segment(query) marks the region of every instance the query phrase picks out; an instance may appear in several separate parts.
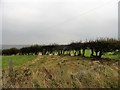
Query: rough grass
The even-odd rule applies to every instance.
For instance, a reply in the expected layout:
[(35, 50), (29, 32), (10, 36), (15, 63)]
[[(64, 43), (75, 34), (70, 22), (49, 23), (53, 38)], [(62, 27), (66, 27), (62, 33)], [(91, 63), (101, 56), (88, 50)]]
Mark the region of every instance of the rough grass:
[(44, 55), (46, 56), (39, 56), (35, 59), (20, 66), (14, 67), (12, 72), (12, 76), (8, 76), (9, 72), (9, 70), (5, 69), (3, 71), (3, 86), (5, 87), (20, 88), (18, 87), (31, 88), (114, 88), (118, 87), (118, 61), (116, 60), (94, 60), (87, 58), (80, 57), (60, 56), (48, 56)]
[(38, 56), (34, 55), (28, 55), (30, 56), (26, 55), (17, 55), (15, 56), (1, 56), (2, 58), (2, 68), (7, 68), (8, 66), (9, 60), (12, 60), (15, 67), (16, 66), (21, 65), (36, 58)]

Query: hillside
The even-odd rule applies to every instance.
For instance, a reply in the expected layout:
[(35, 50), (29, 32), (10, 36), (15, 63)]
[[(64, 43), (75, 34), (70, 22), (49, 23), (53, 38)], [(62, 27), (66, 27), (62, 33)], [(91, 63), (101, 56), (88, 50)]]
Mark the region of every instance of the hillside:
[(103, 88), (103, 87), (107, 88), (111, 87), (110, 88), (118, 87), (118, 60), (107, 60), (103, 59), (99, 60), (93, 60), (89, 58), (85, 58), (76, 56), (77, 57), (63, 56), (50, 56), (46, 55), (40, 56), (40, 54), (37, 58), (22, 65), (16, 66), (12, 68), (12, 67), (8, 70), (9, 69), (4, 69), (3, 72), (3, 87), (7, 87), (18, 88), (22, 87), (27, 88), (69, 88)]

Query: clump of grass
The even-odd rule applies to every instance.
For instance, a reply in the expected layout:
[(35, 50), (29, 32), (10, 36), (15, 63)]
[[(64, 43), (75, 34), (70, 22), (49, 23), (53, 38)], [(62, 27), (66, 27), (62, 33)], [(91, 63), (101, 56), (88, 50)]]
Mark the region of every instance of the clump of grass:
[(29, 68), (27, 68), (23, 70), (23, 72), (24, 76), (28, 76), (31, 75), (31, 72)]
[(38, 82), (38, 80), (34, 79), (32, 81), (33, 88), (40, 88), (40, 86)]

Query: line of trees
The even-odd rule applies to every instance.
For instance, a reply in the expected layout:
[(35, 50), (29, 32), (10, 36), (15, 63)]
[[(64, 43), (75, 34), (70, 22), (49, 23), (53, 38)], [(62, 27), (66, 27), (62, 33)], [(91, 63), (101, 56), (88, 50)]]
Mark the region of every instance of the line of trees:
[(91, 54), (90, 57), (96, 57), (101, 58), (102, 55), (108, 52), (113, 52), (120, 51), (120, 40), (112, 39), (106, 38), (108, 39), (98, 39), (93, 41), (79, 42), (73, 42), (67, 45), (59, 45), (55, 44), (51, 45), (35, 45), (27, 47), (24, 47), (20, 49), (13, 48), (9, 49), (6, 49), (2, 50), (2, 55), (17, 55), (15, 54), (24, 55), (34, 55), (32, 54), (38, 55), (40, 53), (43, 55), (47, 55), (51, 54), (56, 55), (69, 55), (73, 54), (75, 56), (85, 56), (85, 51), (86, 49), (90, 49), (91, 50)]

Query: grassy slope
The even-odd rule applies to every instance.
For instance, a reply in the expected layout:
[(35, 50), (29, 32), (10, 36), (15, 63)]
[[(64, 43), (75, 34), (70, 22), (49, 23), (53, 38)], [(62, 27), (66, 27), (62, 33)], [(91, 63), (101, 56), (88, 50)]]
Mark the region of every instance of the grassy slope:
[(24, 55), (19, 55), (15, 56), (2, 56), (2, 66), (3, 68), (7, 68), (8, 66), (9, 60), (12, 60), (14, 64), (14, 66), (20, 65), (26, 63), (28, 61), (30, 61), (37, 57), (38, 56), (32, 55), (28, 55), (30, 56)]
[(77, 87), (82, 88), (87, 88), (92, 87), (90, 88), (98, 87), (102, 88), (103, 87), (117, 87), (118, 85), (118, 61), (114, 60), (106, 61), (108, 60), (99, 60), (101, 61), (95, 60), (91, 60), (88, 58), (77, 57), (63, 56), (38, 56), (37, 58), (30, 62), (28, 62), (24, 64), (21, 66), (15, 67), (13, 71), (10, 71), (12, 75), (11, 77), (8, 77), (9, 71), (7, 71), (3, 70), (3, 83), (4, 87), (33, 87), (48, 88), (46, 87), (53, 88), (71, 88), (69, 87), (73, 88)]

